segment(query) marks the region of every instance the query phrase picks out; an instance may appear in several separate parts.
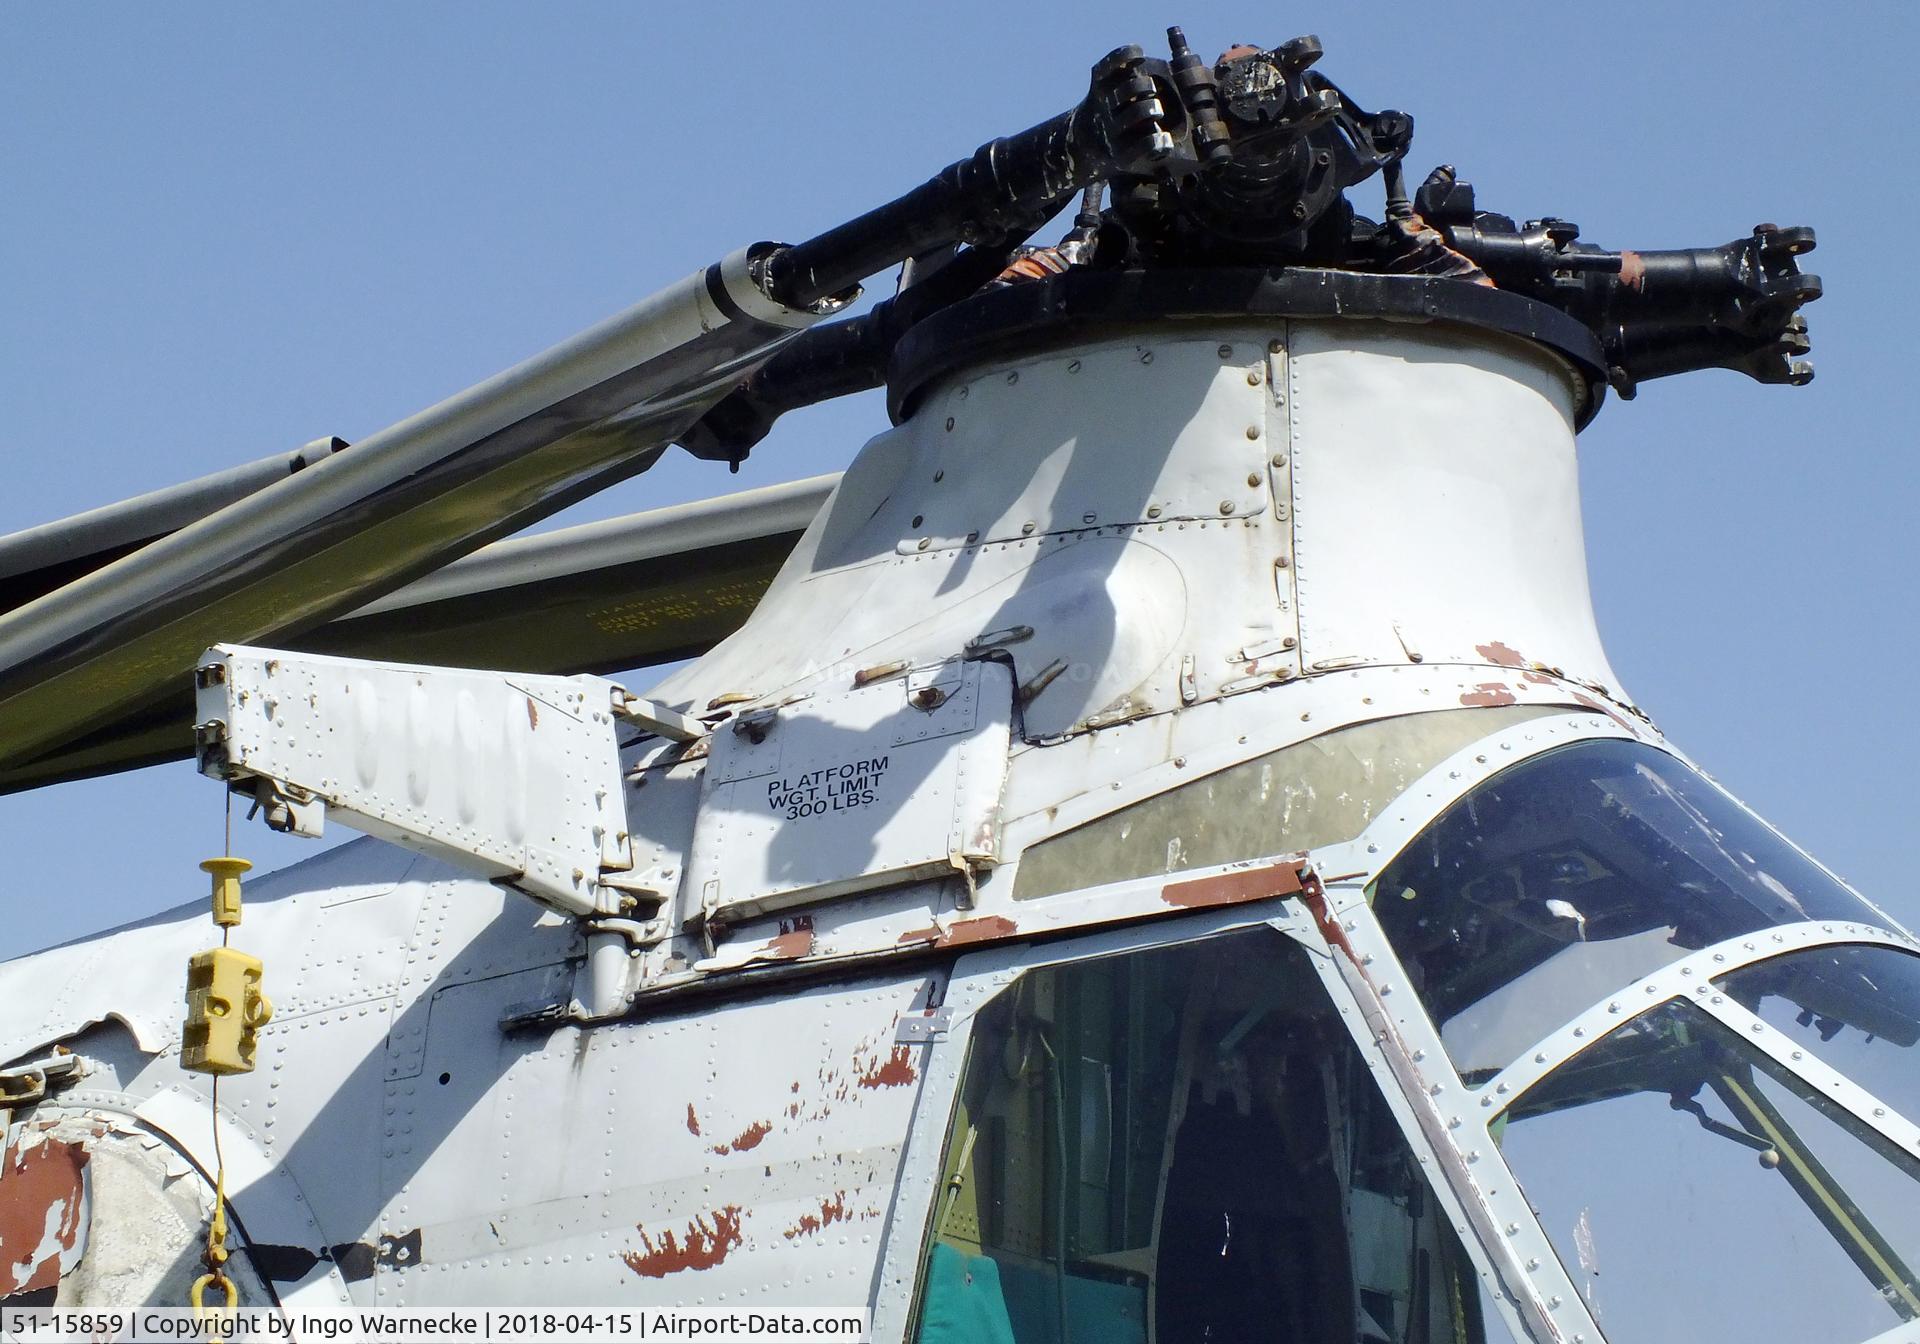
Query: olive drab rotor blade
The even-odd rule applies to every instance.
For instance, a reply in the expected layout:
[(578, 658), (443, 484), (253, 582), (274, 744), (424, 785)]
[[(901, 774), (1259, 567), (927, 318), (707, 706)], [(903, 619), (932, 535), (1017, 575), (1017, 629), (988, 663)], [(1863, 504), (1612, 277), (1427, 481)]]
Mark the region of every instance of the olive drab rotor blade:
[[(829, 475), (492, 544), (428, 576), (291, 641), (304, 652), (549, 674), (613, 673), (699, 655), (741, 626), (839, 478)], [(0, 768), (0, 793), (186, 758), (193, 750), (192, 689), (183, 677), (153, 706), (105, 722), (29, 763)]]
[(0, 768), (27, 764), (178, 693), (202, 649), (220, 641), (291, 639), (652, 464), (673, 439), (746, 373), (837, 303), (792, 309), (765, 298), (749, 274), (746, 249), (528, 361), (196, 521), (0, 618)]

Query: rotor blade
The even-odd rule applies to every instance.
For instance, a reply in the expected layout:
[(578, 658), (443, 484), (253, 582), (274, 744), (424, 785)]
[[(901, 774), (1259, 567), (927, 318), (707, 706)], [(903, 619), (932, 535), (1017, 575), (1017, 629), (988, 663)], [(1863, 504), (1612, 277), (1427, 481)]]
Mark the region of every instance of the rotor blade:
[(558, 674), (614, 672), (698, 655), (740, 626), (839, 478), (834, 474), (495, 544), (358, 611), (310, 632), (291, 646), (304, 651), (380, 659)]
[[(296, 638), (291, 647), (311, 652), (537, 673), (612, 673), (698, 655), (741, 625), (839, 478), (830, 475), (493, 544), (378, 601)], [(105, 722), (34, 761), (0, 769), (0, 794), (186, 758), (193, 750), (193, 689), (184, 677), (169, 696), (151, 708)]]
[(0, 618), (0, 765), (43, 757), (109, 723), (157, 705), (182, 684), (203, 649), (216, 642), (283, 642), (652, 464), (673, 438), (771, 353), (837, 304), (810, 311), (789, 310), (763, 297), (749, 274), (744, 250), (519, 366), (232, 504)]
[(63, 586), (201, 518), (313, 464), (348, 446), (335, 436), (315, 440), (292, 452), (278, 454), (66, 518), (0, 537), (0, 612), (11, 610)]

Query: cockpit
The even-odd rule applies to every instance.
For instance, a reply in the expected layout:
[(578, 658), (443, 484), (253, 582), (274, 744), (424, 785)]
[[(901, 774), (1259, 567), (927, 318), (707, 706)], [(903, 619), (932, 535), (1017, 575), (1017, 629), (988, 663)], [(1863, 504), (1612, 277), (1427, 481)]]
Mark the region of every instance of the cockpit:
[[(1676, 755), (1628, 738), (1601, 736), (1495, 762), (1384, 863), (1342, 915), (1359, 956), (1346, 983), (1329, 967), (1342, 955), (1306, 921), (1281, 920), (1022, 968), (977, 1011), (945, 1146), (915, 1310), (922, 1343), (1132, 1340), (1162, 1344), (1470, 1344), (1556, 1337), (1642, 1344), (1724, 1337), (1754, 1343), (1920, 1339), (1920, 954), (1890, 922)], [(1342, 983), (1363, 984), (1399, 1026), (1343, 1003)]]

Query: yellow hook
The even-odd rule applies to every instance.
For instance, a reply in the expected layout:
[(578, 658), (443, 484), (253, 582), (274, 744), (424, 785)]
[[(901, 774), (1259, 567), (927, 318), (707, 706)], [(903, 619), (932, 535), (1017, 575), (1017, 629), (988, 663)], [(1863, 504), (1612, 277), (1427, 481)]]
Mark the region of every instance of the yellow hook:
[(225, 1308), (214, 1308), (210, 1310), (233, 1312), (237, 1308), (238, 1298), (237, 1285), (223, 1273), (211, 1272), (197, 1279), (190, 1288), (190, 1304), (197, 1318), (203, 1318), (210, 1312), (203, 1302), (204, 1289), (210, 1284), (219, 1284), (223, 1290), (225, 1298)]

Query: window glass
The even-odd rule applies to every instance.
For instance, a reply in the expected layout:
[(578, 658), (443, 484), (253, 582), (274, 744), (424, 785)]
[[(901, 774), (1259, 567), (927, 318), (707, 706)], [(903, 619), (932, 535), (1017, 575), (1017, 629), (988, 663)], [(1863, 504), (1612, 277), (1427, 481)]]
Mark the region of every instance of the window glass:
[(1861, 1341), (1920, 1317), (1920, 1291), (1912, 1267), (1920, 1261), (1920, 1166), (1693, 1006), (1676, 1000), (1611, 1033), (1524, 1094), (1494, 1129), (1501, 1149), (1611, 1344), (1720, 1339), (1756, 1344)]
[(1271, 930), (1257, 929), (1202, 941), (1032, 970), (980, 1011), (959, 1093), (921, 1286), (917, 1338), (923, 1344), (1122, 1344), (1153, 1339), (1159, 1344), (1478, 1344), (1512, 1338), (1483, 1310), (1476, 1273), (1300, 948)]
[(1022, 853), (1015, 880), (1014, 900), (1026, 900), (1129, 879), (1320, 847), (1355, 837), (1414, 782), (1446, 758), (1481, 739), (1528, 720), (1565, 712), (1558, 707), (1518, 705), (1430, 711), (1347, 726), (1192, 780), (1040, 842)]
[(1611, 739), (1586, 741), (1538, 755), (1494, 776), (1451, 805), (1382, 872), (1373, 885), (1373, 906), (1463, 1077), (1480, 1081), (1606, 994), (1709, 944), (1775, 924), (1824, 919), (1884, 923), (1873, 911), (1684, 762), (1644, 744)]
[(1714, 981), (1732, 998), (1914, 1123), (1920, 1123), (1920, 958), (1892, 948), (1852, 945), (1806, 949), (1745, 967)]

